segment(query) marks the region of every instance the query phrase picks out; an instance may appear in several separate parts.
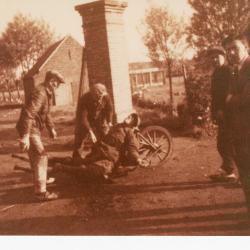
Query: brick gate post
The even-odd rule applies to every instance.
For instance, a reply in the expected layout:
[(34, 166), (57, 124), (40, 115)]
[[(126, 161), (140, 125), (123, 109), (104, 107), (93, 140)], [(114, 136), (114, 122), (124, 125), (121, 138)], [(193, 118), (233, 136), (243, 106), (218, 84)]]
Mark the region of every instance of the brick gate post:
[(119, 123), (132, 109), (132, 104), (131, 91), (129, 79), (128, 62), (128, 56), (124, 28), (123, 15), (124, 11), (127, 6), (127, 2), (114, 0), (101, 0), (77, 6), (74, 8), (79, 12), (82, 17), (86, 54), (88, 71), (89, 85), (100, 82), (106, 85), (107, 89), (113, 100), (115, 112), (115, 118)]

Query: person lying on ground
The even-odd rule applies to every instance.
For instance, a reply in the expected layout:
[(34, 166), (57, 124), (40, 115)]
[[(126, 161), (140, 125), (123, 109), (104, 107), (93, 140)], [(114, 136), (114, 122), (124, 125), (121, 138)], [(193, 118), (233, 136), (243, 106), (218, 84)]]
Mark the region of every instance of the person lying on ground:
[(60, 171), (69, 172), (77, 174), (83, 174), (88, 177), (97, 179), (102, 180), (108, 180), (114, 171), (115, 171), (122, 165), (140, 165), (144, 166), (148, 163), (139, 157), (139, 144), (138, 140), (136, 136), (136, 131), (140, 123), (139, 117), (136, 113), (132, 113), (123, 122), (116, 125), (112, 127), (107, 135), (101, 140), (96, 143), (93, 147), (90, 153), (83, 159), (80, 161), (78, 166), (73, 166), (61, 164), (55, 164), (54, 169), (56, 171)]

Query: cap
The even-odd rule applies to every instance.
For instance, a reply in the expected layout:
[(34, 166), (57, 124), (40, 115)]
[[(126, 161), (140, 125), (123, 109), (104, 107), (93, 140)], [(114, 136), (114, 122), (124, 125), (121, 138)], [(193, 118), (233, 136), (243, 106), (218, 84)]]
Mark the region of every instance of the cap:
[(207, 56), (215, 55), (216, 54), (220, 55), (224, 55), (226, 54), (224, 49), (222, 48), (224, 47), (216, 46), (214, 47), (212, 47), (207, 50)]
[(132, 127), (138, 127), (140, 124), (140, 119), (139, 115), (135, 112), (133, 112), (129, 114), (124, 120), (125, 123), (128, 123), (125, 121), (129, 118), (131, 119), (128, 124)]
[(95, 95), (100, 96), (108, 95), (107, 94), (107, 90), (105, 85), (101, 83), (97, 83), (93, 84), (90, 88), (90, 92)]
[(58, 72), (55, 70), (51, 70), (46, 72), (45, 81), (47, 81), (51, 79), (51, 78), (55, 78), (57, 79), (59, 83), (65, 83), (63, 76)]

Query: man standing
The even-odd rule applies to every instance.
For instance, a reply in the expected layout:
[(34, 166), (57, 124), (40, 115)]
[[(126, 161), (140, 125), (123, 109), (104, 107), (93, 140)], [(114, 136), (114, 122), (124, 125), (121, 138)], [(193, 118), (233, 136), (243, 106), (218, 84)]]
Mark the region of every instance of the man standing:
[(234, 79), (231, 85), (229, 95), (227, 96), (226, 103), (227, 106), (232, 115), (231, 124), (233, 135), (233, 144), (235, 152), (235, 160), (239, 173), (240, 179), (245, 196), (249, 213), (250, 213), (250, 58), (248, 52), (248, 43), (246, 37), (242, 36), (243, 37), (229, 37), (224, 40), (223, 46), (225, 47), (228, 59), (231, 64), (235, 66), (234, 71), (233, 77)]
[(230, 113), (225, 109), (225, 105), (226, 97), (228, 93), (231, 79), (231, 72), (230, 67), (225, 64), (225, 50), (221, 47), (214, 47), (208, 50), (208, 54), (211, 64), (215, 68), (211, 77), (211, 109), (212, 119), (215, 124), (218, 125), (217, 142), (217, 148), (220, 155), (222, 159), (221, 169), (219, 174), (210, 176), (213, 180), (224, 181), (232, 181), (236, 179), (234, 172), (233, 174), (234, 167), (233, 152), (232, 139), (229, 126)]
[(77, 165), (81, 160), (81, 150), (82, 142), (86, 139), (87, 135), (90, 135), (91, 140), (94, 144), (107, 133), (109, 129), (112, 125), (113, 112), (113, 108), (111, 100), (107, 92), (105, 85), (98, 83), (90, 87), (90, 91), (86, 93), (80, 98), (77, 111), (76, 118), (75, 138), (74, 149), (72, 157), (73, 159), (73, 163)]
[(58, 195), (55, 193), (51, 193), (46, 190), (47, 172), (48, 158), (41, 140), (41, 130), (46, 126), (52, 139), (57, 137), (56, 133), (52, 119), (50, 115), (50, 107), (52, 103), (53, 99), (54, 90), (58, 87), (60, 83), (65, 83), (62, 77), (57, 71), (48, 71), (45, 77), (45, 81), (36, 87), (32, 92), (27, 102), (21, 111), (20, 117), (17, 123), (16, 127), (20, 136), (20, 146), (23, 151), (27, 151), (29, 158), (31, 167), (34, 172), (34, 189), (36, 198), (40, 201), (44, 201), (51, 200), (58, 198)]

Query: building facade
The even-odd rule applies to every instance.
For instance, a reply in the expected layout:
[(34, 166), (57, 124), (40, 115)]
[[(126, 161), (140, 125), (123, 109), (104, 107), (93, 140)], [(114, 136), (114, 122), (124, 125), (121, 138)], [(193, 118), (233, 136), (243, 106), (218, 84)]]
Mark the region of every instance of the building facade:
[(165, 75), (164, 69), (159, 68), (155, 66), (152, 62), (138, 62), (134, 63), (130, 63), (129, 66), (129, 71), (130, 81), (132, 92), (136, 91), (138, 88), (150, 86), (156, 86), (165, 84), (165, 79), (164, 75)]
[(54, 104), (57, 105), (71, 105), (77, 102), (78, 98), (79, 87), (80, 79), (82, 68), (82, 63), (83, 47), (74, 39), (70, 36), (66, 36), (61, 40), (55, 43), (47, 49), (47, 51), (40, 57), (36, 63), (27, 73), (23, 78), (23, 82), (25, 94), (26, 101), (33, 87), (39, 84), (44, 81), (45, 75), (47, 71), (52, 70), (56, 70), (62, 74), (65, 80), (65, 84), (61, 84), (59, 88), (56, 90)]

